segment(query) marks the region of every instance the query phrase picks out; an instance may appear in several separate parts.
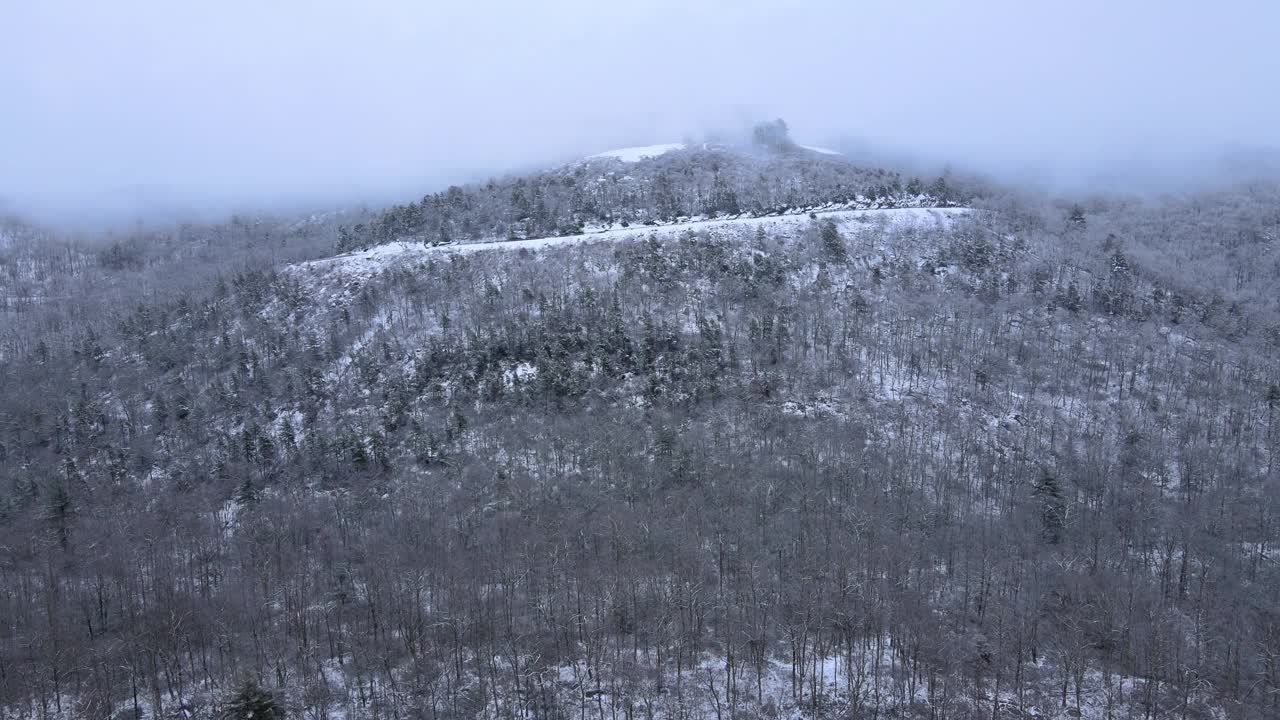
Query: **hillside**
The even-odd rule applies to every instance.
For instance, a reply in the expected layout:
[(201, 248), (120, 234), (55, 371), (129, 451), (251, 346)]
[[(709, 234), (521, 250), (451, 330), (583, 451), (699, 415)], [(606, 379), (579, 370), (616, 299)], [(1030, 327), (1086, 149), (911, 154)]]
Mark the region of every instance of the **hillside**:
[[(223, 255), (176, 281), (198, 246), (165, 235), (111, 238), (72, 275), (129, 300), (14, 310), (0, 375), (0, 718), (215, 718), (249, 678), (298, 718), (557, 718), (1274, 718), (1280, 701), (1280, 306), (1280, 190), (1269, 185), (1146, 203), (1108, 197), (1061, 203), (1015, 192), (979, 195), (952, 178), (913, 179), (786, 143), (747, 151), (696, 146), (617, 154), (438, 193), (370, 215), (188, 228)], [(155, 296), (130, 289), (164, 280), (179, 286)]]
[(779, 215), (823, 206), (868, 207), (949, 206), (963, 200), (963, 193), (941, 176), (930, 181), (905, 177), (883, 169), (862, 167), (829, 150), (806, 148), (784, 138), (771, 144), (673, 143), (610, 150), (545, 172), (491, 180), (481, 185), (454, 186), (411, 203), (390, 208), (373, 222), (342, 228), (339, 249), (350, 250), (403, 239), (432, 243), (473, 242), (489, 238), (524, 239), (581, 234), (587, 227), (667, 224), (694, 218)]

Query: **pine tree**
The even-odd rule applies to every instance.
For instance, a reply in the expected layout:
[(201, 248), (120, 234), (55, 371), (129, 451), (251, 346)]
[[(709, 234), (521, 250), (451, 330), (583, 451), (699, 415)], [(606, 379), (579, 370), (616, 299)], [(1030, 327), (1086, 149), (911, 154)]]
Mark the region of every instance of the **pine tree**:
[(450, 442), (460, 437), (465, 433), (469, 425), (469, 421), (460, 408), (455, 406), (452, 410), (448, 419), (446, 429), (446, 437)]
[(336, 251), (340, 254), (349, 252), (355, 249), (355, 238), (349, 229), (344, 226), (340, 226), (337, 232), (338, 234), (336, 246)]
[(52, 529), (60, 547), (65, 550), (69, 548), (70, 532), (70, 518), (73, 512), (71, 499), (62, 482), (55, 481), (48, 500), (47, 513)]
[(260, 496), (258, 490), (254, 485), (251, 478), (246, 477), (238, 487), (235, 498), (238, 503), (243, 506), (248, 507), (256, 504)]
[(1052, 475), (1046, 473), (1036, 482), (1034, 494), (1039, 502), (1039, 511), (1041, 523), (1041, 536), (1048, 544), (1057, 544), (1061, 542), (1063, 531), (1065, 527), (1065, 505), (1062, 493), (1057, 481)]
[(263, 688), (253, 678), (246, 678), (227, 702), (222, 714), (223, 720), (283, 720), (285, 715), (271, 694)]
[(632, 366), (632, 344), (626, 329), (626, 325), (618, 296), (615, 292), (605, 318), (606, 327), (601, 340), (604, 352), (611, 358), (615, 358), (622, 371), (630, 370)]
[(1081, 296), (1076, 282), (1073, 279), (1068, 285), (1062, 304), (1064, 308), (1073, 313), (1077, 312), (1081, 309), (1082, 303)]
[(940, 201), (948, 201), (952, 199), (952, 189), (945, 176), (945, 175), (938, 177), (929, 187), (928, 194)]
[(741, 212), (737, 196), (726, 180), (718, 173), (713, 180), (713, 186), (710, 198), (710, 205), (709, 209), (712, 214), (721, 213), (733, 215)]
[(673, 220), (682, 214), (678, 195), (671, 177), (664, 171), (660, 171), (653, 182), (653, 202), (656, 215), (660, 218), (667, 220)]
[(822, 227), (820, 235), (823, 254), (833, 262), (842, 263), (847, 260), (847, 250), (844, 240), (840, 235), (837, 227), (833, 221), (828, 220)]
[(281, 439), (286, 451), (291, 452), (296, 449), (297, 441), (297, 434), (290, 417), (285, 417), (282, 422), (281, 433)]

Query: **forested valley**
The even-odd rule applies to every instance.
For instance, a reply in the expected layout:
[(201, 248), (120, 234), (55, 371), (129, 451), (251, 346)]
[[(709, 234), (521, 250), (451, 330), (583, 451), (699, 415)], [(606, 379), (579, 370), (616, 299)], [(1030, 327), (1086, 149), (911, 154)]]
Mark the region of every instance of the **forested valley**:
[[(0, 719), (441, 718), (648, 720), (671, 718), (1169, 718), (1263, 720), (1280, 717), (1280, 383), (1280, 186), (1263, 183), (1158, 199), (1097, 195), (1061, 199), (948, 176), (914, 178), (787, 146), (746, 153), (700, 146), (633, 163), (606, 159), (453, 189), (384, 210), (117, 231), (109, 237), (70, 238), (14, 220), (0, 233)], [(623, 227), (631, 236), (591, 241), (591, 231)], [(519, 245), (554, 235), (575, 242)]]

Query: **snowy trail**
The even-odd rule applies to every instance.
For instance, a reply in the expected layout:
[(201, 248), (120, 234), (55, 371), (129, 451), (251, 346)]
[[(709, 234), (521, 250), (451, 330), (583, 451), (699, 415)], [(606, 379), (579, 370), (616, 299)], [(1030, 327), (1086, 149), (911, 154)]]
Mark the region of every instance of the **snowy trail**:
[[(412, 241), (394, 241), (365, 250), (290, 266), (287, 271), (308, 273), (325, 272), (360, 275), (371, 275), (389, 267), (432, 255), (465, 254), (493, 251), (532, 251), (563, 246), (632, 240), (655, 236), (660, 240), (676, 237), (690, 231), (754, 230), (761, 227), (770, 231), (793, 231), (813, 221), (809, 212), (774, 216), (707, 219), (653, 226), (614, 227), (576, 235), (519, 240), (508, 240), (437, 246), (428, 246)], [(916, 225), (940, 226), (971, 211), (966, 208), (894, 208), (890, 209), (832, 209), (811, 211), (819, 220), (830, 220), (839, 225), (854, 223), (871, 227), (880, 222), (893, 226)]]

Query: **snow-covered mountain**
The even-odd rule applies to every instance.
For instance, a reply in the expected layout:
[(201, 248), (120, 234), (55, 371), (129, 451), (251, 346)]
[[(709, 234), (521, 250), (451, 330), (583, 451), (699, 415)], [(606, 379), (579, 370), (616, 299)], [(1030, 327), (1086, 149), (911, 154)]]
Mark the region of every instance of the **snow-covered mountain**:
[(950, 176), (913, 178), (789, 142), (774, 123), (747, 147), (694, 143), (620, 149), (538, 172), (434, 191), (410, 204), (374, 211), (175, 227), (79, 242), (11, 227), (0, 251), (0, 295), (10, 295), (0, 352), (0, 718), (217, 719), (228, 706), (280, 706), (304, 718), (690, 718), (1165, 717), (1271, 720), (1277, 605), (1280, 331), (1275, 258), (1280, 190), (1259, 188), (1137, 206), (1124, 199), (1071, 204), (981, 192)]

